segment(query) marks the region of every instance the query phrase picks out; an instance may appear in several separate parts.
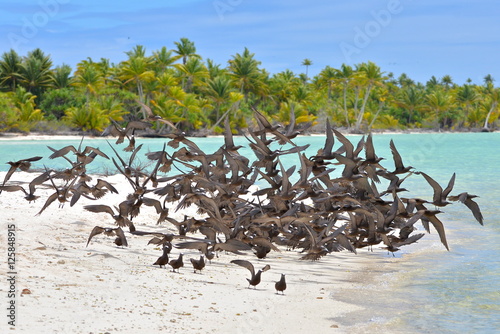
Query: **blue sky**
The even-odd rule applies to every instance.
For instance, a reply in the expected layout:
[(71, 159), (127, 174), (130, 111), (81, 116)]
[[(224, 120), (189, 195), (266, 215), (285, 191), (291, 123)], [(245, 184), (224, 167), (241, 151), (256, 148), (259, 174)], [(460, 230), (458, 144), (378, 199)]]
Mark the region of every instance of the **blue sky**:
[(492, 0), (467, 1), (463, 0), (360, 0), (356, 1), (314, 0), (305, 1), (293, 0), (282, 1), (244, 0), (145, 0), (141, 1), (109, 0), (19, 0), (1, 4), (0, 12), (0, 54), (13, 48), (22, 55), (37, 47), (50, 54), (55, 65), (66, 63), (73, 67), (80, 61), (90, 57), (95, 60), (105, 57), (115, 64), (127, 58), (125, 52), (139, 44), (145, 46), (148, 54), (165, 46), (170, 49), (175, 47), (174, 42), (185, 36), (194, 42), (200, 55), (224, 66), (233, 55), (240, 53), (247, 47), (271, 74), (288, 69), (298, 73), (306, 72), (302, 62), (307, 57), (314, 63), (309, 68), (309, 76), (315, 75), (327, 65), (337, 68), (343, 63), (351, 65), (372, 60), (386, 73), (392, 72), (397, 77), (403, 72), (416, 81), (425, 82), (433, 75), (440, 79), (443, 75), (450, 75), (455, 83), (464, 84), (469, 77), (474, 83), (481, 84), (485, 75), (491, 74), (498, 84), (500, 80), (500, 2)]

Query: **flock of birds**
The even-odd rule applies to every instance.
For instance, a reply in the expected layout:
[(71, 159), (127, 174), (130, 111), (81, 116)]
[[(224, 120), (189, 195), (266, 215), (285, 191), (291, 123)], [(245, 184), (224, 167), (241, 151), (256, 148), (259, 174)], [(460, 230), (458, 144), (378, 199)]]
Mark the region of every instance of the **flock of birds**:
[[(113, 227), (95, 226), (88, 237), (87, 247), (93, 237), (100, 234), (115, 237), (115, 245), (124, 247), (128, 246), (124, 228), (131, 234), (153, 237), (147, 243), (162, 247), (162, 255), (152, 264), (160, 267), (171, 266), (173, 272), (184, 266), (182, 253), (175, 259), (168, 259), (172, 248), (198, 250), (202, 253), (199, 259), (190, 259), (195, 273), (203, 270), (207, 260), (211, 261), (217, 253), (222, 251), (240, 254), (251, 251), (261, 260), (272, 251), (295, 250), (301, 253), (300, 260), (317, 260), (330, 253), (345, 250), (356, 253), (357, 249), (381, 244), (390, 252), (396, 252), (403, 246), (417, 242), (425, 233), (416, 233), (415, 225), (419, 220), (426, 231), (430, 233), (430, 224), (435, 228), (443, 245), (448, 249), (444, 226), (438, 216), (442, 212), (438, 209), (458, 200), (466, 205), (479, 223), (483, 225), (483, 217), (473, 195), (466, 193), (451, 195), (455, 179), (454, 173), (445, 188), (428, 175), (405, 165), (392, 139), (390, 145), (394, 166), (392, 172), (379, 164), (383, 158), (376, 155), (371, 135), (363, 136), (356, 145), (326, 122), (326, 143), (312, 156), (307, 157), (305, 151), (309, 145), (298, 146), (292, 140), (304, 130), (296, 128), (293, 117), (287, 127), (271, 124), (261, 112), (254, 111), (257, 128), (245, 132), (249, 146), (256, 156), (254, 160), (239, 153), (242, 146), (235, 146), (229, 123), (225, 122), (224, 144), (213, 153), (206, 153), (168, 122), (162, 122), (174, 128), (172, 132), (162, 136), (166, 139), (162, 150), (145, 154), (151, 162), (150, 168), (141, 167), (135, 161), (143, 145), (136, 145), (135, 132), (152, 127), (152, 122), (161, 121), (158, 117), (131, 122), (124, 128), (114, 121), (103, 134), (118, 137), (116, 144), (129, 140), (124, 150), (130, 155), (123, 158), (108, 140), (116, 157), (110, 157), (97, 148), (87, 146), (82, 149), (83, 137), (78, 148), (71, 145), (60, 149), (49, 148), (52, 152), (50, 159), (66, 159), (70, 167), (63, 170), (45, 169), (29, 183), (27, 187), (9, 182), (16, 169), (27, 171), (33, 162), (43, 157), (34, 157), (13, 162), (0, 187), (0, 193), (22, 191), (29, 202), (39, 199), (35, 191), (42, 185), (51, 187), (54, 193), (48, 197), (38, 215), (53, 203), (75, 205), (81, 197), (97, 201), (109, 193), (119, 193), (113, 185), (102, 179), (96, 179), (86, 174), (87, 167), (96, 158), (111, 159), (117, 170), (132, 187), (126, 198), (115, 207), (99, 204), (83, 206), (90, 212), (109, 214)], [(143, 206), (153, 207), (158, 216), (157, 224), (167, 223), (174, 226), (178, 233), (161, 233), (136, 230), (133, 222)], [(433, 200), (400, 196), (406, 190), (401, 184), (411, 175), (421, 175), (433, 189)], [(262, 273), (270, 269), (269, 264), (257, 272), (250, 261), (237, 259), (230, 262), (250, 270), (249, 287), (260, 284)], [(197, 209), (196, 217), (185, 216), (183, 220), (175, 220), (168, 210), (182, 210), (194, 204)], [(283, 155), (296, 155), (301, 165), (285, 168), (280, 160)], [(284, 293), (287, 285), (284, 273), (275, 285), (276, 291)], [(385, 179), (389, 186), (380, 192), (381, 179)], [(172, 154), (167, 153), (166, 144), (174, 149)], [(334, 170), (341, 172), (335, 177), (331, 175)], [(341, 145), (335, 151), (336, 139)]]

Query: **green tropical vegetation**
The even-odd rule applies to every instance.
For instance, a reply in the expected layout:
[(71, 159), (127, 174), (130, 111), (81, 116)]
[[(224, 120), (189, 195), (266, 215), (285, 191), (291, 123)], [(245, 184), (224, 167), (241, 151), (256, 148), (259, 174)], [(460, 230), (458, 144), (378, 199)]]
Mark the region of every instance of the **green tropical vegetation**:
[[(287, 124), (293, 111), (296, 124), (311, 123), (320, 126), (328, 119), (336, 126), (357, 133), (379, 130), (431, 129), (444, 130), (496, 129), (500, 113), (500, 88), (495, 87), (492, 75), (485, 75), (483, 84), (455, 84), (449, 74), (441, 78), (432, 77), (425, 83), (415, 82), (405, 74), (395, 77), (371, 61), (354, 65), (340, 64), (338, 68), (327, 66), (313, 77), (309, 77), (309, 68), (314, 62), (307, 57), (302, 63), (306, 72), (297, 74), (289, 70), (272, 74), (263, 69), (256, 55), (246, 48), (230, 57), (226, 64), (216, 64), (210, 59), (205, 59), (197, 53), (195, 43), (186, 38), (181, 38), (170, 51), (166, 46), (151, 52), (139, 44), (126, 53), (127, 59), (117, 64), (103, 58), (97, 61), (87, 58), (78, 63), (75, 70), (65, 64), (54, 66), (51, 57), (38, 48), (22, 56), (13, 50), (5, 52), (0, 56), (0, 132), (57, 132), (63, 130), (80, 130), (97, 133), (103, 130), (112, 119), (120, 123), (149, 117), (141, 102), (150, 107), (153, 113), (174, 123), (181, 130), (191, 134), (214, 134), (222, 132), (224, 118), (228, 116), (234, 131), (252, 125), (252, 109), (258, 109), (271, 119)], [(162, 122), (153, 126), (155, 132), (171, 131)]]

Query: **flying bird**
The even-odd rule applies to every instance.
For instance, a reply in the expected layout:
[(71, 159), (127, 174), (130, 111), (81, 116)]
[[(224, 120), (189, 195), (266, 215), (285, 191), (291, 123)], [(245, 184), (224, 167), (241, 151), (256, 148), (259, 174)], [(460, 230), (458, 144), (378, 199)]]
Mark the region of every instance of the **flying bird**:
[(249, 284), (248, 288), (250, 288), (250, 286), (254, 286), (254, 289), (261, 281), (261, 274), (271, 268), (269, 264), (264, 267), (256, 273), (254, 267), (252, 263), (246, 260), (232, 260), (231, 263), (244, 267), (249, 270), (251, 274), (251, 278), (247, 280)]
[[(39, 156), (35, 156), (37, 157), (26, 158), (28, 159), (22, 159), (18, 161), (12, 162), (13, 161), (6, 162), (12, 167), (10, 167), (5, 176), (2, 186), (4, 186), (6, 182), (10, 179), (15, 170), (19, 168), (22, 171), (27, 171), (31, 166), (31, 162), (37, 161), (43, 158)], [(2, 191), (2, 189), (1, 188), (0, 191), (0, 195)]]
[(123, 246), (127, 247), (129, 245), (128, 244), (127, 240), (123, 231), (120, 227), (114, 228), (108, 228), (110, 227), (104, 228), (99, 226), (95, 226), (91, 232), (87, 242), (86, 248), (87, 247), (90, 241), (94, 236), (102, 233), (106, 235), (107, 236), (116, 236), (116, 238), (113, 242), (118, 246)]
[(449, 196), (448, 199), (452, 201), (459, 201), (466, 205), (471, 211), (476, 220), (482, 225), (483, 225), (483, 217), (478, 204), (474, 201), (471, 199), (478, 197), (477, 195), (473, 195), (466, 193), (468, 192), (464, 192), (456, 196)]

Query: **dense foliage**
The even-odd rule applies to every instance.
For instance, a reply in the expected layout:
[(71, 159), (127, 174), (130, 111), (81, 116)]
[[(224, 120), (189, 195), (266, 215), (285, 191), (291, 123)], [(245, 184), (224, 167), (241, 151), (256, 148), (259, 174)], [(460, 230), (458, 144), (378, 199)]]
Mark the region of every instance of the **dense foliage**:
[[(126, 53), (127, 59), (115, 65), (103, 57), (99, 62), (88, 58), (80, 62), (74, 71), (67, 65), (54, 66), (49, 56), (37, 48), (23, 57), (12, 50), (3, 53), (0, 59), (0, 131), (56, 131), (63, 128), (72, 128), (96, 132), (102, 131), (112, 119), (121, 122), (148, 117), (138, 100), (150, 107), (153, 113), (171, 121), (180, 129), (189, 133), (218, 133), (222, 131), (221, 120), (229, 116), (233, 130), (247, 127), (254, 107), (277, 121), (287, 123), (293, 110), (297, 124), (310, 121), (321, 125), (329, 118), (337, 127), (344, 127), (354, 132), (365, 132), (375, 129), (415, 129), (422, 128), (454, 130), (476, 128), (494, 128), (499, 115), (500, 88), (494, 86), (494, 79), (487, 74), (482, 85), (467, 83), (462, 85), (454, 84), (450, 75), (439, 79), (433, 77), (425, 84), (412, 81), (405, 73), (395, 78), (372, 62), (362, 63), (351, 66), (343, 64), (338, 68), (327, 66), (311, 79), (307, 75), (311, 60), (306, 58), (302, 63), (306, 73), (297, 74), (288, 70), (274, 74), (268, 73), (248, 49), (232, 55), (225, 67), (197, 54), (194, 42), (182, 37), (171, 50), (164, 47), (149, 54), (143, 46), (138, 45)], [(157, 124), (155, 131), (167, 131), (168, 127)]]

